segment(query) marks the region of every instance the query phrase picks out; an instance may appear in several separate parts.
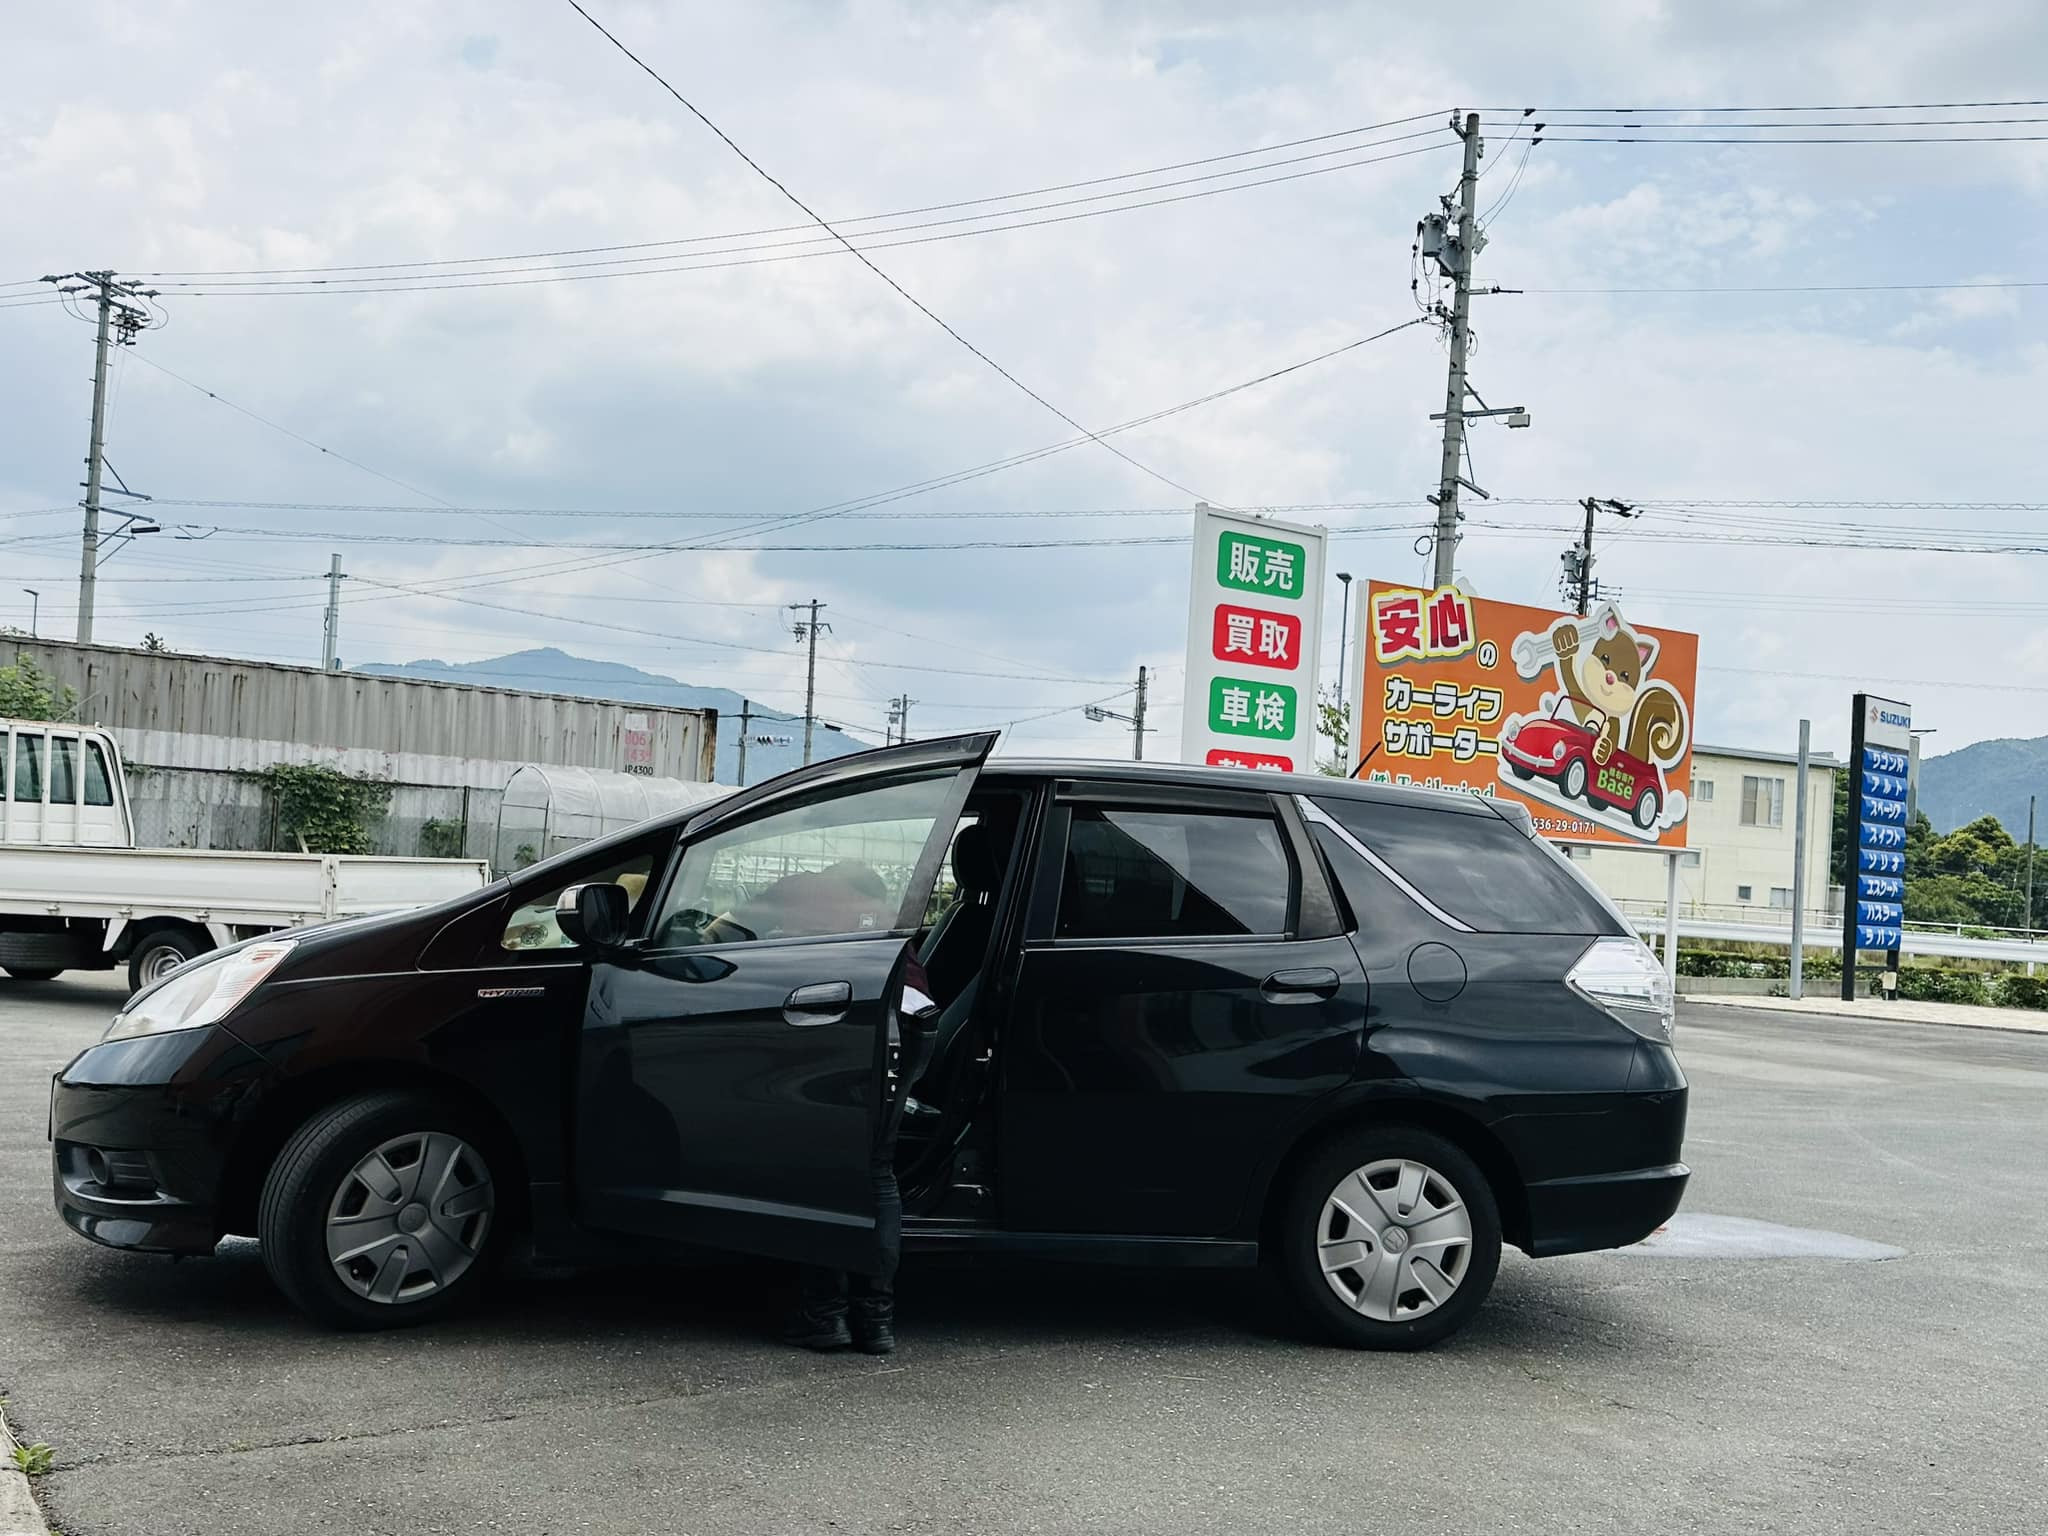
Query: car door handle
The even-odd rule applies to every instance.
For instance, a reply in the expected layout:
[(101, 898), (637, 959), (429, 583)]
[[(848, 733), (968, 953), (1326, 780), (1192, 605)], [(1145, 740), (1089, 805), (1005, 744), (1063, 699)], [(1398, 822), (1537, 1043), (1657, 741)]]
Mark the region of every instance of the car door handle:
[(1334, 969), (1319, 967), (1279, 971), (1269, 976), (1261, 986), (1262, 996), (1275, 1003), (1305, 1002), (1315, 999), (1329, 999), (1336, 995), (1341, 985), (1339, 975)]
[(852, 1001), (852, 987), (848, 981), (809, 984), (796, 988), (788, 996), (782, 1009), (786, 1024), (802, 1027), (833, 1023), (842, 1018)]

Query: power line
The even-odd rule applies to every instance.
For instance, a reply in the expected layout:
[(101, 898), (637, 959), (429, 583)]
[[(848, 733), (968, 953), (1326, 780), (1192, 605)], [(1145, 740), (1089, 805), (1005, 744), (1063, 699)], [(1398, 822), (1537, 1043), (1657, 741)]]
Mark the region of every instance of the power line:
[[(463, 258), (288, 268), (226, 269), (176, 269), (142, 274), (162, 278), (205, 278), (363, 272), (412, 268), (426, 269), (610, 253), (725, 241), (806, 230), (814, 226), (806, 223), (752, 229), (724, 234)], [(1121, 180), (1133, 180), (1227, 160), (1252, 157), (1435, 119), (1443, 113), (1432, 111), (1242, 150), (1167, 164), (1137, 171), (1088, 178), (1013, 192), (913, 207), (880, 214), (844, 217), (834, 220), (841, 228), (996, 202), (1009, 202)]]
[(1666, 294), (1777, 294), (1836, 293), (1989, 290), (2022, 290), (2048, 287), (2048, 280), (1970, 280), (1945, 282), (1815, 285), (1676, 286), (1519, 288), (1513, 291), (1526, 294), (1637, 295)]
[(1180, 482), (1149, 467), (1102, 438), (1026, 384), (907, 291), (747, 153), (730, 136), (591, 15), (578, 0), (566, 2), (615, 47), (732, 150), (751, 169), (834, 238), (888, 286), (952, 338), (1025, 395), (1112, 454), (1143, 473), (1198, 500), (1207, 499)]
[(2048, 98), (1968, 102), (1910, 102), (1906, 103), (1740, 106), (1719, 105), (1701, 106), (1647, 106), (1497, 107), (1481, 109), (1492, 112), (1526, 112), (1642, 115), (1653, 114), (1753, 114), (1776, 112), (1848, 112), (1966, 110), (1980, 110), (2048, 106)]
[[(691, 260), (663, 266), (634, 266), (627, 270), (573, 271), (535, 277), (510, 277), (478, 281), (445, 281), (423, 273), (421, 281), (374, 286), (367, 279), (356, 285), (234, 286), (204, 282), (185, 285), (174, 282), (164, 291), (185, 297), (292, 297), (458, 291), (732, 269), (872, 250), (887, 250), (928, 245), (998, 233), (1049, 226), (1204, 199), (1256, 187), (1269, 186), (1438, 151), (1444, 146), (1433, 143), (1280, 175), (1089, 210), (899, 239), (862, 238), (861, 243), (717, 260)], [(721, 254), (711, 250), (700, 255), (714, 258)]]
[[(1269, 162), (1260, 166), (1218, 172), (1119, 191), (890, 227), (860, 233), (864, 248), (878, 248), (876, 237), (990, 220), (1148, 193), (1271, 169), (1416, 139), (1440, 137), (1444, 130), (1436, 127)], [(372, 275), (341, 278), (344, 283), (402, 284), (428, 280), (437, 283), (472, 277), (507, 277), (534, 272), (559, 273), (586, 269), (635, 267), (654, 261), (674, 261), (677, 254), (670, 252), (663, 255), (552, 263), (538, 266), (495, 266), (486, 263), (520, 260), (516, 257), (481, 258), (451, 271), (401, 270), (388, 277)], [(314, 288), (328, 286), (328, 279), (281, 275), (188, 280), (166, 279), (165, 292), (181, 292), (192, 287), (213, 291), (273, 287)], [(751, 245), (729, 245), (697, 255), (720, 258), (760, 251), (835, 244), (831, 236), (809, 236)], [(689, 243), (709, 243), (747, 238), (743, 235), (693, 237)], [(349, 291), (377, 292), (383, 288), (362, 288)], [(694, 270), (689, 267), (670, 267), (662, 270)], [(790, 231), (811, 226), (786, 226)], [(438, 267), (449, 264), (432, 263), (422, 266)]]
[(1968, 144), (2034, 142), (2048, 141), (2047, 134), (1942, 136), (1823, 136), (1744, 138), (1720, 136), (1679, 136), (1651, 137), (1640, 135), (1583, 136), (1546, 134), (1545, 143), (1689, 144), (1752, 146), (1911, 144)]

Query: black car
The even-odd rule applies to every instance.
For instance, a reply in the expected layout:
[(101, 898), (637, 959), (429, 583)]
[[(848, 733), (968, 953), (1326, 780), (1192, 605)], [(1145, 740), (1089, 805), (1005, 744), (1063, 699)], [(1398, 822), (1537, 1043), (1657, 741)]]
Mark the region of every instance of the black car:
[[(862, 1268), (879, 1242), (868, 1161), (880, 1116), (900, 1102), (904, 1249), (1175, 1266), (1274, 1266), (1307, 1318), (1336, 1341), (1374, 1347), (1418, 1347), (1455, 1331), (1487, 1295), (1504, 1240), (1538, 1257), (1634, 1243), (1674, 1212), (1689, 1174), (1680, 1159), (1686, 1100), (1664, 973), (1614, 909), (1514, 811), (1485, 799), (1296, 776), (1167, 766), (990, 760), (983, 734), (897, 746), (816, 765), (580, 848), (441, 906), (266, 938), (192, 962), (139, 994), (52, 1085), (55, 1205), (76, 1232), (118, 1248), (202, 1255), (225, 1234), (254, 1234), (280, 1288), (317, 1319), (361, 1328), (420, 1321), (467, 1301), (516, 1242), (556, 1261), (720, 1250)], [(921, 966), (929, 1048), (899, 1074), (896, 1041), (912, 955)]]

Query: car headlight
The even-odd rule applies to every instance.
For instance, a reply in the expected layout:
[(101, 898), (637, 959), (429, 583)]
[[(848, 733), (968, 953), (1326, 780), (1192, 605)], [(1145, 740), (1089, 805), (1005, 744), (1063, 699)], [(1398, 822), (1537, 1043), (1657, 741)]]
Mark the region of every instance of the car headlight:
[(146, 993), (112, 1020), (102, 1040), (111, 1041), (204, 1026), (219, 1022), (253, 991), (296, 946), (292, 940), (275, 940), (249, 945), (190, 968)]
[(1551, 758), (1554, 763), (1562, 763), (1566, 755), (1566, 745), (1560, 741), (1552, 748)]
[(1671, 1045), (1674, 1035), (1674, 998), (1662, 965), (1639, 938), (1615, 936), (1596, 939), (1567, 975), (1568, 984), (1633, 1032), (1656, 1043)]

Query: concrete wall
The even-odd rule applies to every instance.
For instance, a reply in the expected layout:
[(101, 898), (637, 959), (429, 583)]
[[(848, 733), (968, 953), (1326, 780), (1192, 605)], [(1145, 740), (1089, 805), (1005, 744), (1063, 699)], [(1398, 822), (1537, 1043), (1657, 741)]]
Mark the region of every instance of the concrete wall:
[(16, 639), (0, 645), (0, 662), (23, 656), (80, 698), (79, 716), (113, 731), (131, 763), (161, 769), (252, 771), (281, 762), (322, 763), (402, 784), (499, 791), (519, 764), (534, 762), (642, 772), (699, 783), (711, 779), (717, 727), (716, 710), (691, 710), (171, 653)]
[[(1778, 891), (1780, 911), (1789, 904), (1794, 856), (1796, 758), (1791, 754), (1753, 753), (1700, 746), (1694, 748), (1688, 796), (1688, 850), (1679, 868), (1681, 908), (1694, 915), (1738, 919), (1746, 911), (1768, 921)], [(1652, 903), (1661, 908), (1666, 888), (1665, 860), (1653, 854), (1596, 848), (1573, 850), (1589, 875), (1614, 899), (1625, 904)], [(1811, 916), (1828, 912), (1828, 869), (1835, 760), (1814, 754), (1808, 768), (1807, 910)], [(1742, 814), (1745, 776), (1783, 783), (1781, 825), (1745, 825)]]

